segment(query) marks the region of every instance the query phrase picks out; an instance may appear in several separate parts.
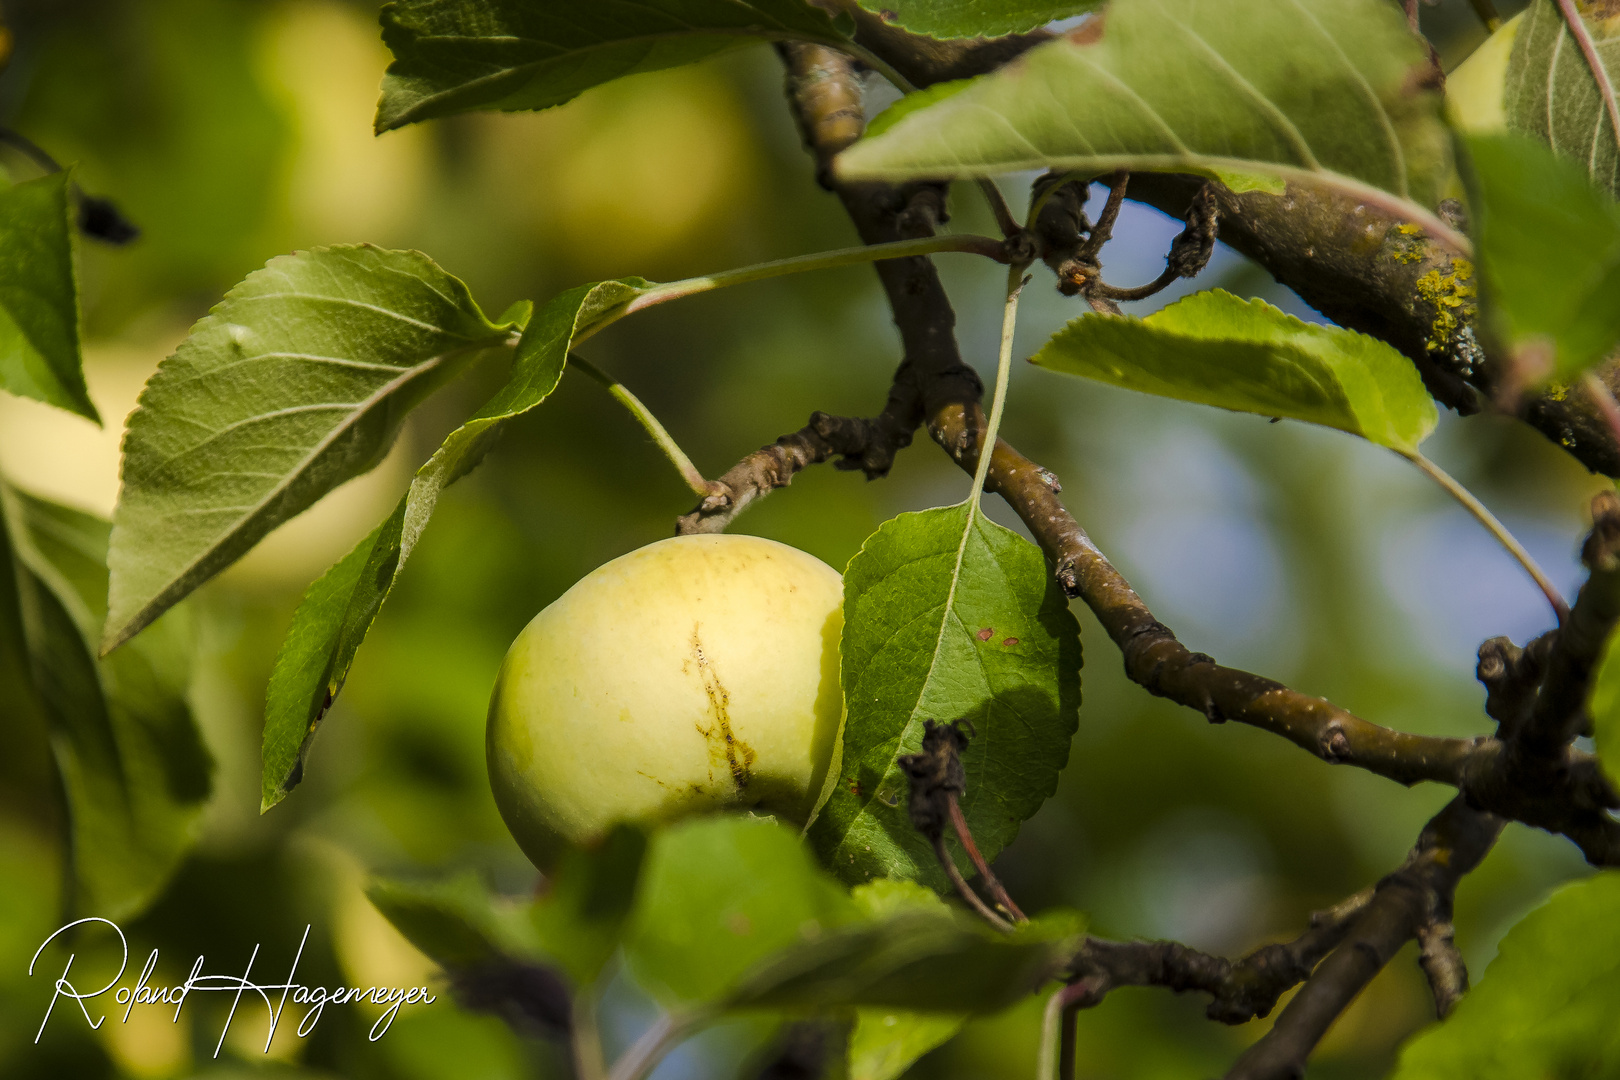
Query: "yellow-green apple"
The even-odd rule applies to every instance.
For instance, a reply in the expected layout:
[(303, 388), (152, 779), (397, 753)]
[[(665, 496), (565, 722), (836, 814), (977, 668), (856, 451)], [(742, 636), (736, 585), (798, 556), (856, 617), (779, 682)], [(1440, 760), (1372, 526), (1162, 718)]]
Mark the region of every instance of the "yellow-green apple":
[(527, 855), (545, 869), (567, 844), (590, 844), (618, 821), (654, 822), (717, 809), (753, 809), (801, 824), (813, 813), (832, 770), (844, 711), (839, 680), (842, 586), (838, 572), (805, 552), (766, 539), (728, 534), (668, 538), (615, 559), (587, 575), (533, 619), (513, 643), (500, 669), (489, 712), (486, 746), (491, 785), (503, 819)]

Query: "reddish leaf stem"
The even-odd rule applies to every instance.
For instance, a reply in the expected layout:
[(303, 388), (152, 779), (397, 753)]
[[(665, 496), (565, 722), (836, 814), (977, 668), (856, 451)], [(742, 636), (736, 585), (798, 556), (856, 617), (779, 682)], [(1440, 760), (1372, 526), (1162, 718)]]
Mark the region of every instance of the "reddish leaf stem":
[(1027, 918), (1014, 901), (989, 866), (978, 849), (960, 806), (957, 796), (953, 791), (948, 797), (951, 823), (959, 840), (998, 904), (1018, 922), (1026, 922)]

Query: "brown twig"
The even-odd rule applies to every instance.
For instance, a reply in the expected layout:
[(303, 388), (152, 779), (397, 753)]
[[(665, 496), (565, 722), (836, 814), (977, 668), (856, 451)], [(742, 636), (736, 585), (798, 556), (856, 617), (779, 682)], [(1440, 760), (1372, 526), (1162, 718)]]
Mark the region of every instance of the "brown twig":
[[(1558, 770), (1541, 772), (1532, 786), (1519, 782), (1499, 738), (1448, 739), (1392, 731), (1270, 679), (1217, 664), (1210, 656), (1189, 650), (1157, 619), (1062, 504), (1051, 473), (998, 440), (986, 488), (1001, 495), (1033, 533), (1065, 594), (1085, 600), (1123, 654), (1127, 675), (1150, 692), (1194, 708), (1212, 722), (1238, 721), (1278, 734), (1325, 761), (1356, 766), (1404, 784), (1431, 781), (1455, 785), (1485, 810), (1570, 836), (1594, 865), (1620, 865), (1620, 825), (1602, 811), (1620, 803), (1590, 755), (1566, 748)], [(983, 385), (961, 359), (954, 337), (954, 314), (930, 262), (921, 258), (876, 263), (905, 349), (892, 397), (918, 409), (907, 416), (926, 417), (930, 436), (972, 475), (986, 426), (978, 403)], [(940, 211), (927, 186), (860, 185), (835, 185), (865, 241), (884, 242), (930, 230)], [(805, 97), (794, 88), (806, 82), (817, 87), (817, 100), (841, 99), (829, 84), (854, 80), (844, 56), (816, 46), (782, 46), (790, 70), (789, 85), (809, 146), (821, 161), (849, 132), (827, 140), (804, 114)], [(1226, 189), (1210, 184), (1208, 195), (1227, 222)], [(1200, 192), (1195, 186), (1182, 212)]]
[(1267, 1016), (1284, 993), (1307, 978), (1322, 958), (1339, 945), (1375, 893), (1371, 888), (1311, 917), (1311, 929), (1292, 942), (1268, 944), (1236, 961), (1207, 954), (1175, 942), (1163, 941), (1119, 943), (1089, 937), (1070, 965), (1070, 975), (1088, 988), (1082, 1005), (1096, 1005), (1109, 991), (1120, 986), (1160, 986), (1178, 993), (1197, 991), (1212, 996), (1206, 1012), (1210, 1019), (1233, 1026)]
[(917, 411), (914, 403), (898, 396), (898, 389), (880, 415), (872, 419), (848, 418), (815, 411), (805, 427), (751, 453), (714, 481), (706, 481), (712, 489), (693, 511), (677, 520), (676, 534), (714, 533), (724, 531), (739, 512), (777, 488), (787, 486), (799, 470), (837, 456), (839, 469), (861, 471), (870, 479), (886, 476), (898, 451), (910, 444), (915, 424), (907, 419)]
[(1270, 1031), (1245, 1052), (1227, 1075), (1227, 1080), (1294, 1080), (1303, 1075), (1306, 1059), (1338, 1016), (1407, 941), (1416, 937), (1438, 909), (1448, 913), (1458, 880), (1476, 866), (1494, 843), (1504, 823), (1499, 818), (1471, 809), (1461, 796), (1450, 803), (1429, 822), (1403, 866), (1380, 882), (1374, 895), (1354, 921), (1343, 941), (1322, 961), (1278, 1017)]

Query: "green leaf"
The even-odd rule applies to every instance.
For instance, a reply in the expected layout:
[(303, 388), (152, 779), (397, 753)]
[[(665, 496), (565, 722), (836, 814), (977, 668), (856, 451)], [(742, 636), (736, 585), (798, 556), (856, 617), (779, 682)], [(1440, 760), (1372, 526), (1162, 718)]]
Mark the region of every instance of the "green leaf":
[(860, 0), (861, 7), (882, 16), (885, 21), (914, 33), (943, 39), (999, 36), (1028, 31), (1053, 21), (1086, 13), (1100, 6), (1101, 0), (1082, 0), (1065, 3), (1043, 2), (1039, 0)]
[(447, 970), (463, 969), (505, 958), (536, 959), (543, 953), (524, 906), (493, 896), (475, 873), (465, 872), (445, 881), (420, 883), (376, 879), (366, 891), (373, 904), (413, 945)]
[(546, 894), (529, 905), (493, 895), (473, 872), (436, 882), (374, 881), (367, 890), (371, 901), (411, 943), (448, 970), (463, 969), (498, 960), (529, 962), (540, 960), (556, 963), (579, 988), (590, 986), (616, 947), (630, 910), (646, 840), (639, 832), (625, 826), (614, 831), (597, 851), (571, 850), (549, 880)]
[(98, 662), (92, 645), (105, 613), (107, 522), (28, 495), (0, 482), (0, 651), (24, 658), (29, 687), (6, 687), (5, 696), (31, 694), (40, 703), (68, 804), (75, 911), (116, 919), (136, 915), (157, 895), (194, 841), (199, 818), (210, 791), (212, 764), (187, 705), (193, 639), (186, 609), (174, 610), (131, 648)]
[(1036, 547), (965, 504), (900, 515), (868, 538), (845, 572), (845, 622), (841, 646), (842, 678), (847, 709), (840, 780), (809, 833), (824, 862), (847, 881), (886, 876), (920, 880), (942, 889), (946, 882), (929, 844), (913, 829), (907, 813), (908, 781), (894, 759), (920, 749), (924, 720), (970, 719), (977, 732), (963, 756), (968, 786), (961, 805), (983, 855), (992, 859), (1054, 790), (1077, 724), (1081, 657), (1078, 627)]
[(1612, 783), (1620, 787), (1620, 634), (1611, 632), (1593, 681), (1588, 710), (1594, 725), (1593, 737), (1600, 763)]
[(642, 832), (620, 825), (594, 850), (567, 849), (555, 871), (549, 876), (549, 891), (531, 910), (531, 921), (542, 947), (580, 987), (592, 984), (618, 945), (630, 913), (647, 844)]
[(0, 388), (74, 412), (99, 424), (100, 418), (88, 396), (80, 356), (78, 295), (72, 248), (73, 213), (69, 196), (70, 174), (65, 170), (0, 190)]
[(1611, 1077), (1620, 1069), (1620, 1027), (1613, 1021), (1620, 1008), (1620, 874), (1601, 872), (1581, 882), (1565, 886), (1508, 932), (1483, 977), (1447, 1019), (1420, 1032), (1404, 1045), (1394, 1080), (1522, 1080), (1529, 1077)]
[[(1620, 197), (1620, 160), (1614, 132), (1593, 73), (1554, 0), (1534, 0), (1522, 15), (1505, 75), (1502, 102), (1508, 129), (1535, 137), (1586, 171), (1594, 184), (1613, 197)], [(1620, 19), (1589, 17), (1583, 12), (1583, 20), (1611, 82), (1620, 82)]]
[(954, 1037), (966, 1023), (967, 1015), (923, 1012), (868, 1007), (856, 1009), (855, 1025), (850, 1036), (848, 1051), (850, 1080), (896, 1080), (921, 1057)]
[(427, 522), (443, 489), (472, 470), (481, 461), (507, 421), (539, 405), (560, 381), (570, 346), (603, 315), (641, 293), (648, 284), (638, 278), (583, 285), (558, 296), (529, 319), (517, 348), (508, 381), (474, 416), (451, 433), (418, 472), (391, 516), (312, 586), (299, 606), (273, 667), (268, 686), (262, 755), (262, 810), (268, 810), (300, 782), (310, 742), (346, 676), (353, 658)]
[(1554, 370), (1541, 373), (1570, 377), (1603, 358), (1620, 338), (1620, 206), (1591, 186), (1583, 169), (1527, 136), (1466, 136), (1472, 185), (1471, 202), (1477, 229), (1480, 275), (1486, 301), (1485, 313), (1493, 332), (1510, 350), (1539, 346), (1551, 351)]
[(1220, 5), (1194, 0), (1114, 0), (1099, 35), (1087, 28), (1036, 48), (942, 100), (903, 101), (881, 135), (859, 142), (839, 156), (838, 173), (848, 179), (971, 178), (1042, 167), (1100, 173), (1118, 169), (1247, 174), (1320, 182), (1372, 200), (1444, 234), (1450, 232), (1431, 212), (1450, 173), (1449, 145), (1439, 114), (1440, 95), (1422, 87), (1428, 61), (1423, 47), (1388, 0), (1258, 0)]
[(306, 509), (327, 492), (383, 460), (407, 412), (464, 366), (474, 351), (505, 341), (510, 332), (487, 321), (462, 284), (420, 253), (351, 245), (278, 257), (239, 283), (192, 331), (146, 385), (125, 434), (121, 493), (114, 519), (111, 554), (111, 608), (101, 649), (108, 652), (141, 630), (168, 607), (246, 552), (276, 526)]
[(378, 133), (414, 122), (477, 109), (522, 110), (546, 108), (566, 102), (590, 87), (628, 75), (683, 65), (754, 40), (799, 39), (837, 45), (845, 40), (824, 12), (800, 0), (562, 0), (542, 4), (523, 0), (397, 0), (382, 7), (383, 38), (395, 57), (384, 78), (376, 122)]
[(1146, 317), (1087, 315), (1073, 320), (1030, 359), (1036, 365), (1151, 394), (1274, 417), (1286, 417), (1337, 428), (1404, 453), (1412, 453), (1437, 423), (1437, 410), (1410, 361), (1385, 342), (1344, 328), (1306, 323), (1258, 299), (1245, 301), (1219, 289), (1194, 294)]
[(762, 964), (746, 978), (730, 998), (731, 1006), (830, 1010), (852, 1005), (954, 1013), (993, 1013), (1018, 1002), (1057, 974), (1072, 956), (1079, 940), (1074, 934), (1043, 934), (1040, 929), (1005, 935), (989, 928), (974, 916), (948, 910), (910, 912), (871, 923), (843, 927), (783, 951)]
[(1523, 11), (1501, 25), (1459, 65), (1447, 75), (1445, 85), (1446, 117), (1457, 130), (1476, 134), (1497, 133), (1507, 130), (1508, 122), (1505, 106), (1505, 83), (1519, 30), (1525, 18)]
[(640, 982), (657, 996), (671, 1003), (719, 1002), (753, 966), (785, 948), (826, 934), (859, 918), (859, 910), (842, 889), (816, 865), (794, 831), (767, 820), (732, 815), (688, 821), (654, 836), (641, 877), (625, 943), (627, 960)]

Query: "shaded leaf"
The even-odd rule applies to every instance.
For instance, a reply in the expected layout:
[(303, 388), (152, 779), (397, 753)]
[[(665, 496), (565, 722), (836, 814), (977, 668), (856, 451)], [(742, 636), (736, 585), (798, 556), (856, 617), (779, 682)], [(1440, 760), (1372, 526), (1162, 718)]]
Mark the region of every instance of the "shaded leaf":
[(441, 490), (476, 467), (508, 421), (541, 403), (559, 383), (571, 344), (602, 315), (638, 295), (647, 284), (637, 278), (584, 285), (556, 297), (527, 321), (507, 383), (470, 419), (451, 433), (423, 466), (389, 518), (311, 586), (297, 610), (274, 665), (268, 685), (262, 755), (262, 811), (280, 801), (299, 782), (311, 739), (346, 677), (353, 658), (434, 509)]
[(1071, 958), (1079, 938), (1067, 932), (1047, 933), (1049, 926), (1025, 926), (1012, 935), (999, 933), (968, 914), (945, 909), (936, 911), (914, 910), (869, 923), (841, 927), (769, 958), (746, 978), (730, 998), (733, 1007), (774, 1007), (828, 1010), (850, 1005), (881, 1006), (919, 1011), (977, 1013), (998, 1011), (1019, 1001), (1053, 977)]
[[(970, 1014), (927, 1012), (870, 1006), (857, 1008), (847, 1048), (849, 1080), (895, 1080), (923, 1055), (950, 1039), (964, 1026)], [(881, 878), (853, 888), (851, 896), (868, 919), (886, 919), (909, 912), (942, 912), (948, 908), (933, 891), (911, 881)]]
[(29, 693), (41, 704), (68, 807), (75, 912), (117, 919), (136, 914), (155, 898), (194, 841), (199, 818), (210, 791), (212, 764), (187, 704), (193, 646), (187, 611), (174, 610), (131, 648), (98, 662), (92, 645), (105, 613), (107, 522), (25, 494), (0, 483), (0, 651), (25, 657), (30, 687), (5, 689), (7, 696)]
[(464, 873), (443, 881), (415, 883), (378, 879), (367, 890), (372, 902), (410, 942), (449, 971), (507, 972), (542, 961), (558, 965), (578, 988), (592, 985), (605, 962), (618, 946), (623, 925), (630, 912), (646, 840), (640, 832), (621, 826), (593, 851), (571, 850), (548, 880), (545, 894), (528, 905), (492, 894), (474, 873)]
[(942, 889), (946, 883), (929, 844), (911, 825), (907, 812), (908, 781), (894, 759), (921, 747), (924, 720), (970, 719), (977, 732), (962, 757), (968, 781), (961, 805), (981, 851), (992, 859), (1054, 790), (1077, 724), (1081, 656), (1078, 627), (1036, 547), (965, 504), (900, 515), (868, 538), (845, 572), (845, 622), (841, 646), (842, 678), (847, 709), (840, 780), (808, 834), (824, 862), (848, 882), (890, 877), (920, 880)]
[(618, 945), (626, 922), (630, 914), (647, 842), (642, 833), (628, 826), (619, 826), (595, 850), (568, 849), (548, 879), (548, 892), (531, 908), (530, 917), (543, 950), (567, 972), (577, 986), (591, 985)]
[(1191, 295), (1146, 317), (1089, 315), (1071, 321), (1030, 359), (1037, 365), (1142, 392), (1274, 417), (1287, 417), (1338, 428), (1399, 451), (1412, 453), (1438, 422), (1436, 409), (1411, 362), (1384, 341), (1346, 329), (1306, 323), (1258, 299), (1245, 301), (1218, 289)]
[(1086, 13), (1099, 7), (1101, 0), (1071, 0), (1067, 3), (1036, 0), (866, 0), (860, 0), (861, 7), (883, 16), (885, 21), (914, 33), (943, 39), (998, 36), (1029, 31), (1053, 21)]
[(1600, 762), (1611, 782), (1620, 787), (1620, 634), (1611, 633), (1593, 680), (1588, 710), (1593, 722), (1593, 737)]
[[(1519, 22), (1504, 80), (1502, 102), (1508, 129), (1537, 138), (1586, 171), (1593, 183), (1613, 197), (1620, 197), (1620, 160), (1614, 132), (1593, 73), (1554, 0), (1533, 0)], [(1620, 20), (1609, 5), (1607, 17), (1591, 17), (1595, 3), (1584, 3), (1583, 19), (1611, 82), (1620, 82)]]
[(1466, 136), (1481, 280), (1486, 301), (1485, 313), (1493, 334), (1511, 350), (1539, 346), (1549, 347), (1556, 374), (1570, 377), (1606, 356), (1620, 338), (1620, 206), (1592, 186), (1583, 170), (1527, 136)]
[(396, 0), (382, 7), (383, 38), (395, 57), (384, 78), (376, 122), (378, 133), (427, 119), (478, 109), (520, 110), (545, 108), (566, 102), (590, 87), (628, 75), (679, 66), (754, 40), (797, 39), (837, 44), (844, 39), (824, 12), (800, 0), (564, 0), (544, 4), (521, 0)]
[(0, 190), (0, 318), (0, 388), (62, 408), (101, 423), (87, 392), (80, 353), (78, 296), (71, 237), (73, 210), (69, 196), (70, 172), (61, 171)]
[(838, 173), (848, 179), (966, 178), (1044, 167), (1101, 174), (1118, 168), (1222, 174), (1315, 180), (1385, 204), (1396, 213), (1450, 236), (1432, 212), (1450, 170), (1448, 141), (1439, 117), (1440, 95), (1425, 88), (1429, 60), (1388, 0), (1252, 0), (1239, 4), (1211, 4), (1195, 0), (1115, 0), (1100, 31), (1061, 37), (942, 98), (902, 99), (878, 136), (861, 141), (838, 157)]
[(462, 284), (420, 253), (354, 246), (319, 249), (274, 259), (233, 288), (158, 368), (129, 419), (111, 550), (111, 609), (101, 649), (108, 651), (138, 632), (169, 606), (242, 555), (273, 529), (343, 482), (372, 468), (385, 457), (406, 414), (432, 390), (459, 372), (475, 350), (503, 342), (510, 332), (487, 321)]
[(767, 820), (732, 815), (687, 821), (653, 837), (638, 888), (625, 945), (628, 963), (640, 982), (665, 1002), (717, 1002), (728, 995), (743, 975), (771, 955), (859, 919), (859, 910), (840, 886), (816, 865), (794, 831)]
[(409, 882), (378, 879), (368, 885), (367, 894), (374, 905), (415, 947), (447, 970), (458, 970), (510, 959), (538, 959), (543, 951), (523, 906), (494, 896), (473, 872), (465, 872), (442, 882)]
[(1527, 1077), (1608, 1077), (1620, 1070), (1620, 1027), (1613, 1022), (1620, 1005), (1620, 875), (1606, 871), (1560, 889), (1509, 931), (1480, 981), (1459, 1003), (1447, 1019), (1420, 1032), (1404, 1045), (1394, 1080), (1520, 1080)]

